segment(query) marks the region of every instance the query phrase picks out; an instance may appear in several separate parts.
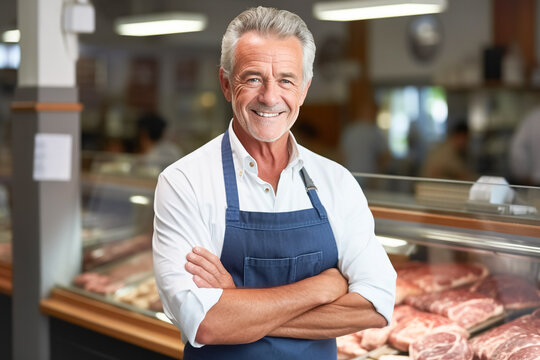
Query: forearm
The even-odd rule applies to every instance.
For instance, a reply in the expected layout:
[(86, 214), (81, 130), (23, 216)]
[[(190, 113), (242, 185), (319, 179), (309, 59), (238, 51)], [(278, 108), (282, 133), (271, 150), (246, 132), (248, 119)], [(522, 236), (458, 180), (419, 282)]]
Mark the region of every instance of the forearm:
[(236, 344), (253, 342), (267, 335), (272, 331), (302, 314), (322, 305), (331, 303), (346, 292), (346, 282), (335, 268), (331, 270), (336, 274), (323, 273), (296, 283), (267, 289), (225, 289), (219, 301), (209, 311), (200, 325), (197, 334), (197, 342), (204, 344)]
[(376, 312), (372, 304), (357, 293), (348, 293), (331, 303), (317, 307), (298, 316), (279, 327), (269, 333), (269, 335), (283, 337), (311, 339), (320, 339), (331, 338), (353, 333), (366, 328), (382, 327), (386, 325), (386, 321), (383, 316)]

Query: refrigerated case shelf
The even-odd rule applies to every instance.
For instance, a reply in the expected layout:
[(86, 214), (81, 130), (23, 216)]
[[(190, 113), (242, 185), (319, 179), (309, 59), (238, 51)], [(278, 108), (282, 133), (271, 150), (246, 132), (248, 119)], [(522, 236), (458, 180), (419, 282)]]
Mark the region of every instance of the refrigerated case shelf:
[(412, 243), (430, 246), (434, 245), (453, 248), (457, 250), (477, 250), (496, 254), (501, 253), (531, 257), (540, 259), (540, 225), (521, 224), (471, 218), (452, 215), (433, 214), (415, 211), (395, 209), (388, 209), (372, 206), (371, 209), (374, 214), (377, 234), (402, 239)]

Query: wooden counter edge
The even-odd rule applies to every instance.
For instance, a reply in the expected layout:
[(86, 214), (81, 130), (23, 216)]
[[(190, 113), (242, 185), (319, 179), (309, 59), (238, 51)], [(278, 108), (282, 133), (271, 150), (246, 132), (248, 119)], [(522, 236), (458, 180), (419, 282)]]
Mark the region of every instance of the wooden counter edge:
[(437, 214), (432, 214), (420, 211), (390, 208), (374, 206), (369, 206), (374, 218), (411, 222), (421, 224), (425, 224), (463, 228), (474, 230), (487, 231), (523, 236), (538, 237), (540, 233), (540, 226), (517, 223), (503, 222), (492, 220), (476, 218), (469, 218), (464, 216)]
[(11, 296), (12, 294), (12, 273), (11, 264), (5, 263), (1, 261), (0, 262), (0, 293)]
[(53, 289), (50, 297), (41, 301), (40, 308), (41, 312), (45, 314), (115, 338), (177, 359), (183, 358), (183, 344), (181, 343), (179, 331), (172, 325), (163, 321), (139, 314), (62, 289)]
[(69, 102), (65, 103), (53, 102), (47, 102), (25, 101), (13, 101), (11, 104), (11, 110), (15, 112), (81, 112), (83, 108), (82, 104), (77, 102), (73, 103)]

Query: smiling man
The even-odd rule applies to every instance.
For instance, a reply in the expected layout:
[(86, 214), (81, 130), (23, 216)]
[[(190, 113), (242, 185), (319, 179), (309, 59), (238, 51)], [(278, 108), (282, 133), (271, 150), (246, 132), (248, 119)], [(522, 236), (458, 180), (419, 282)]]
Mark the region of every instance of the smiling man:
[(258, 7), (244, 11), (230, 23), (223, 38), (219, 78), (225, 98), (232, 104), (233, 118), (225, 133), (168, 167), (160, 176), (156, 191), (153, 248), (156, 279), (166, 315), (180, 330), (185, 344), (184, 359), (337, 359), (335, 337), (371, 327), (381, 327), (389, 322), (394, 304), (395, 273), (383, 249), (375, 238), (373, 219), (359, 185), (347, 170), (297, 144), (290, 130), (297, 117), (311, 83), (315, 46), (311, 33), (299, 17), (287, 11)]

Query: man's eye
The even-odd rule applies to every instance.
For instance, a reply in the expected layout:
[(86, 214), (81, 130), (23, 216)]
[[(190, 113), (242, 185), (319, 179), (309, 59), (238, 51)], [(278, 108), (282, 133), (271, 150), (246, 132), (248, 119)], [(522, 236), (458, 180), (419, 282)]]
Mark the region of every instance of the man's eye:
[(292, 84), (292, 81), (287, 79), (283, 79), (280, 81), (284, 84)]
[(261, 81), (257, 78), (250, 78), (246, 81), (249, 83), (254, 83), (252, 84), (257, 83)]

